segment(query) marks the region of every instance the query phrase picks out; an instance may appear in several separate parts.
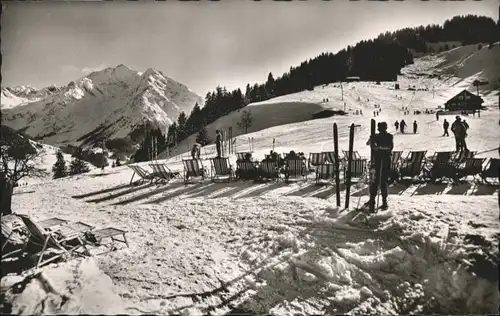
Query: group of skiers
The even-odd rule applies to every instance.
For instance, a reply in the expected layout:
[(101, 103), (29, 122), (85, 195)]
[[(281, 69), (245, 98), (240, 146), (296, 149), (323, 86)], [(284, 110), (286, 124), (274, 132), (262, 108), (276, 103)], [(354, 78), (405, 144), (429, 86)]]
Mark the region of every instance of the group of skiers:
[[(407, 126), (406, 122), (403, 120), (400, 121), (402, 122), (397, 121), (396, 120), (394, 124), (396, 132), (398, 131), (398, 129), (400, 130), (403, 135)], [(413, 126), (413, 133), (415, 134), (417, 133), (418, 125), (417, 121), (415, 120), (414, 119)]]
[[(468, 123), (464, 120), (462, 120), (460, 116), (456, 116), (455, 120), (451, 126), (451, 130), (455, 136), (456, 148), (456, 152), (463, 151), (468, 151), (467, 145), (465, 139), (467, 136), (467, 131), (469, 127)], [(441, 136), (449, 136), (448, 129), (450, 125), (448, 121), (445, 118), (443, 124), (444, 134)]]
[[(216, 143), (217, 158), (221, 158), (222, 156), (222, 134), (220, 130), (216, 130)], [(201, 149), (201, 145), (198, 143), (194, 143), (191, 150), (191, 155), (193, 159), (200, 159)]]

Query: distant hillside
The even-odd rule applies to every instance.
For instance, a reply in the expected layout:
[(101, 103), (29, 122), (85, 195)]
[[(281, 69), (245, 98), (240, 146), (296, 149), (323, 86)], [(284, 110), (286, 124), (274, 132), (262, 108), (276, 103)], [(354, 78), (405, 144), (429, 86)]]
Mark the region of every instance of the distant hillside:
[(440, 51), (453, 48), (453, 46), (483, 43), (490, 44), (500, 40), (500, 31), (498, 26), (492, 18), (470, 15), (465, 16), (457, 16), (445, 21), (443, 25), (432, 25), (401, 29), (397, 31), (380, 34), (376, 39), (361, 41), (354, 46), (350, 46), (336, 53), (323, 53), (315, 58), (302, 62), (298, 67), (290, 67), (290, 71), (277, 78), (270, 73), (266, 82), (262, 84), (247, 84), (244, 96), (240, 89), (229, 91), (222, 87), (217, 87), (215, 91), (206, 93), (205, 102), (205, 107), (195, 107), (190, 115), (183, 114), (178, 118), (177, 122), (169, 127), (170, 146), (174, 146), (175, 138), (180, 141), (197, 132), (204, 126), (211, 123), (233, 111), (252, 103), (264, 101), (276, 97), (311, 89), (314, 87), (340, 81), (349, 76), (358, 76), (364, 81), (395, 81), (401, 73), (402, 68), (412, 64), (416, 53), (420, 56), (431, 53), (436, 49)]

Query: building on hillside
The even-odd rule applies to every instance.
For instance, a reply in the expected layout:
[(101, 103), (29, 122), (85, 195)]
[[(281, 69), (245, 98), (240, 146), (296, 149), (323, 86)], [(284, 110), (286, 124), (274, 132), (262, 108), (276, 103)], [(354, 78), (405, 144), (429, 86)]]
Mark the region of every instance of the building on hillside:
[(354, 81), (358, 82), (360, 81), (360, 77), (350, 76), (352, 77), (347, 77), (345, 78), (345, 82), (356, 82)]
[(482, 104), (485, 101), (481, 97), (474, 94), (466, 90), (463, 90), (445, 103), (445, 109), (449, 111), (466, 110), (476, 110), (480, 109)]

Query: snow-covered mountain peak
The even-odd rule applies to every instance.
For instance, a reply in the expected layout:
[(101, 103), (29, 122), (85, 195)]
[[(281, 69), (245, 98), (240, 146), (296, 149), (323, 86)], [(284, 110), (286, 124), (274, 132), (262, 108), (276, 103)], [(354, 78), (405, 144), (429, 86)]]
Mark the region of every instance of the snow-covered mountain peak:
[(104, 84), (120, 82), (124, 82), (130, 84), (137, 80), (140, 76), (138, 72), (133, 70), (122, 64), (121, 64), (116, 67), (109, 67), (102, 70), (93, 72), (84, 77), (89, 79), (96, 84)]

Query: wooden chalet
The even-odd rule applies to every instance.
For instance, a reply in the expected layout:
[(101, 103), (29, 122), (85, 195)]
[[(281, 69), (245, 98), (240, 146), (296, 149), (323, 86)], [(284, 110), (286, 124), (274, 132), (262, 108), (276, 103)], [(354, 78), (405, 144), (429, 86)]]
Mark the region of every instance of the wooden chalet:
[(476, 110), (480, 109), (482, 104), (485, 101), (481, 97), (474, 94), (466, 90), (463, 90), (445, 103), (445, 109), (449, 111), (466, 110)]

